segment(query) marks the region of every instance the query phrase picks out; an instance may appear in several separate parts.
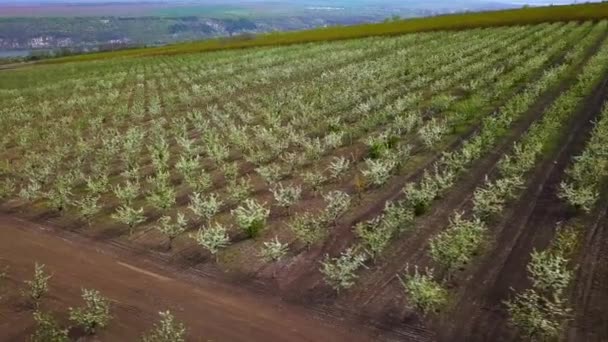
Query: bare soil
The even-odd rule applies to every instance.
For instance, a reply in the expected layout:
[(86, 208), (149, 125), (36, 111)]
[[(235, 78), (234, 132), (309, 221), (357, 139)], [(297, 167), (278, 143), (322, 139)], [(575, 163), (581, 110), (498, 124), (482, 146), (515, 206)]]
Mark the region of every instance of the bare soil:
[[(31, 334), (33, 329), (32, 310), (19, 292), (23, 287), (23, 281), (32, 278), (34, 261), (45, 263), (47, 272), (53, 275), (50, 281), (50, 295), (43, 300), (42, 310), (53, 312), (67, 326), (66, 315), (68, 307), (81, 305), (80, 288), (95, 288), (111, 300), (113, 318), (109, 327), (97, 334), (100, 341), (134, 341), (157, 320), (159, 311), (170, 310), (188, 327), (189, 341), (373, 341), (380, 337), (370, 329), (348, 323), (335, 321), (311, 311), (294, 307), (275, 298), (260, 294), (254, 296), (244, 290), (208, 279), (194, 278), (186, 272), (179, 273), (130, 252), (35, 224), (6, 216), (0, 216), (0, 272), (7, 275), (0, 282), (0, 341), (24, 341)], [(79, 334), (73, 329), (72, 334)]]

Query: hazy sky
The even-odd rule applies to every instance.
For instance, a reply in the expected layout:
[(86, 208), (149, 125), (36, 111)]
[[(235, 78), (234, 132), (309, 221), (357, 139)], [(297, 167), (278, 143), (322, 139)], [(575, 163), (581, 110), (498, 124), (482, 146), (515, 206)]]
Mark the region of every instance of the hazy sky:
[[(161, 2), (170, 3), (174, 2), (185, 3), (183, 2), (204, 4), (207, 3), (216, 3), (228, 2), (234, 4), (236, 3), (267, 2), (271, 1), (257, 0), (230, 0), (226, 1), (210, 0), (0, 0), (0, 4), (40, 3), (50, 3), (54, 2), (67, 3), (115, 2), (141, 2), (145, 1), (152, 2)], [(496, 2), (500, 3), (541, 5), (552, 4), (564, 4), (588, 2), (600, 2), (601, 0), (578, 1), (568, 0), (468, 0), (473, 3), (478, 2)], [(333, 0), (271, 0), (273, 2), (298, 4), (296, 3), (308, 3), (312, 2), (332, 4)], [(395, 2), (395, 0), (355, 0), (359, 3), (370, 3)], [(417, 4), (424, 3), (425, 0), (402, 0), (400, 5), (406, 5), (408, 2)], [(444, 2), (449, 5), (451, 0), (435, 0), (434, 3), (439, 3)]]

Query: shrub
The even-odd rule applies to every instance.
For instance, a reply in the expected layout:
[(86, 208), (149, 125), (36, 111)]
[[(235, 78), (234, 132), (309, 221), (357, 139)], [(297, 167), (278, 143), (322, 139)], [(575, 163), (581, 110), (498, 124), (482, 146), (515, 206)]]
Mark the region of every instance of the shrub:
[(489, 181), (486, 177), (485, 185), (483, 188), (479, 188), (475, 191), (473, 200), (474, 206), (473, 211), (477, 217), (484, 218), (484, 219), (500, 213), (503, 209), (508, 200), (514, 199), (516, 195), (516, 191), (524, 184), (522, 178), (518, 176), (501, 178), (494, 182)]
[(101, 209), (98, 203), (100, 196), (88, 195), (81, 200), (75, 202), (78, 207), (78, 210), (81, 217), (90, 224), (92, 217), (98, 213)]
[(337, 291), (343, 289), (347, 289), (353, 286), (357, 277), (356, 270), (363, 266), (367, 258), (363, 253), (356, 252), (351, 248), (350, 248), (343, 252), (342, 252), (340, 256), (335, 258), (330, 258), (327, 254), (320, 270), (324, 275), (325, 281)]
[(31, 201), (41, 197), (41, 186), (39, 182), (34, 180), (30, 180), (28, 184), (20, 189), (19, 193), (19, 197), (20, 197), (27, 201)]
[(540, 295), (535, 289), (528, 289), (519, 294), (512, 300), (505, 302), (510, 315), (510, 322), (531, 340), (555, 340), (561, 335), (563, 327), (563, 323), (570, 315), (571, 310), (567, 308), (565, 304), (559, 296), (551, 297), (547, 297)]
[(392, 203), (394, 202), (387, 202), (384, 209), (380, 225), (391, 231), (396, 232), (402, 232), (407, 230), (411, 228), (414, 220), (414, 213), (413, 209), (404, 202)]
[(237, 224), (245, 231), (249, 237), (256, 237), (264, 227), (270, 212), (264, 205), (259, 203), (252, 199), (247, 199), (244, 206), (240, 206), (230, 212), (236, 217)]
[(332, 131), (324, 137), (324, 144), (326, 149), (334, 149), (342, 145), (343, 138), (344, 136), (344, 132), (338, 131)]
[(366, 169), (362, 171), (363, 176), (372, 184), (379, 186), (384, 184), (389, 178), (392, 171), (396, 165), (395, 161), (389, 160), (380, 160), (366, 159), (365, 163), (366, 165)]
[(239, 174), (239, 168), (237, 163), (236, 162), (232, 162), (230, 163), (226, 163), (222, 165), (222, 170), (224, 174), (225, 179), (228, 181), (232, 181), (236, 180)]
[(296, 216), (291, 222), (289, 226), (296, 236), (298, 240), (302, 241), (304, 243), (309, 246), (316, 242), (320, 240), (325, 236), (326, 232), (322, 223), (317, 217), (316, 215), (312, 215), (308, 213), (306, 213), (300, 216)]
[(221, 200), (219, 200), (217, 195), (213, 193), (209, 195), (204, 199), (200, 193), (195, 193), (190, 196), (190, 203), (188, 207), (195, 215), (206, 220), (207, 223), (209, 224), (214, 215), (216, 215), (223, 203)]
[(351, 201), (350, 196), (346, 193), (341, 191), (335, 190), (336, 191), (331, 191), (323, 196), (327, 205), (323, 216), (326, 222), (334, 221), (334, 224), (336, 220), (347, 211), (350, 205)]
[(384, 249), (392, 237), (394, 232), (381, 225), (382, 216), (379, 216), (369, 221), (358, 223), (355, 227), (355, 233), (364, 243), (367, 252), (374, 258), (378, 256)]
[(533, 287), (541, 293), (561, 296), (568, 286), (573, 276), (573, 272), (568, 267), (568, 260), (564, 257), (556, 253), (552, 253), (548, 250), (539, 252), (535, 251), (531, 254), (531, 260), (528, 265), (527, 269), (533, 284)]
[(161, 318), (159, 323), (154, 325), (154, 328), (147, 335), (142, 337), (143, 342), (185, 342), (185, 336), (186, 330), (183, 324), (176, 321), (174, 315), (169, 311), (164, 312), (159, 312), (160, 318)]
[(0, 199), (8, 198), (10, 196), (14, 193), (16, 189), (15, 182), (12, 178), (7, 178), (0, 181)]
[(447, 133), (448, 129), (448, 125), (445, 121), (434, 119), (436, 118), (432, 118), (427, 124), (420, 128), (418, 133), (424, 145), (429, 148), (433, 147), (437, 142), (441, 140), (443, 136)]
[(301, 187), (297, 186), (289, 186), (284, 188), (282, 184), (278, 184), (280, 185), (271, 190), (276, 201), (278, 205), (285, 208), (289, 211), (289, 208), (292, 206), (300, 199), (302, 191)]
[(128, 180), (124, 186), (118, 185), (113, 188), (113, 191), (116, 197), (125, 205), (130, 206), (135, 199), (139, 196), (140, 190), (140, 184), (137, 182), (132, 182)]
[(284, 177), (283, 172), (279, 164), (270, 164), (268, 165), (259, 167), (255, 169), (258, 174), (264, 179), (267, 184), (271, 184), (275, 183), (279, 181)]
[(311, 187), (313, 191), (318, 192), (319, 188), (320, 190), (321, 185), (327, 181), (327, 179), (322, 173), (318, 172), (306, 172), (303, 176), (303, 181)]
[(193, 179), (195, 176), (197, 170), (199, 169), (200, 165), (199, 156), (193, 157), (187, 157), (182, 155), (179, 160), (175, 165), (175, 167), (182, 176), (183, 176), (184, 180)]
[(95, 334), (98, 330), (106, 327), (111, 319), (110, 310), (110, 302), (105, 298), (96, 290), (82, 289), (82, 297), (85, 302), (84, 306), (80, 308), (69, 308), (69, 319), (82, 328), (88, 334)]
[(72, 188), (72, 182), (73, 180), (71, 176), (67, 175), (61, 177), (56, 181), (45, 195), (45, 196), (49, 201), (52, 207), (58, 211), (60, 211), (67, 207), (67, 205), (71, 204), (70, 197), (72, 194), (71, 190)]
[(212, 255), (216, 255), (220, 249), (224, 248), (228, 245), (229, 241), (227, 230), (223, 225), (217, 223), (213, 226), (199, 229), (197, 233), (190, 236), (195, 239), (197, 243), (209, 251)]
[(53, 276), (45, 274), (44, 270), (45, 264), (38, 264), (36, 261), (34, 271), (34, 278), (24, 282), (27, 286), (27, 291), (23, 291), (22, 294), (30, 299), (35, 308), (39, 308), (42, 297), (49, 291), (48, 280)]
[(162, 185), (156, 186), (152, 193), (146, 198), (152, 206), (160, 210), (166, 210), (170, 208), (174, 205), (176, 200), (176, 196), (174, 188), (167, 182)]
[(418, 188), (415, 183), (407, 183), (403, 190), (407, 203), (413, 208), (416, 215), (420, 215), (424, 213), (428, 209), (432, 202), (438, 195), (438, 189), (436, 184), (431, 180), (427, 178), (428, 174), (426, 173), (424, 177)]
[(565, 199), (573, 206), (581, 209), (585, 212), (589, 213), (599, 198), (599, 194), (593, 186), (580, 186), (576, 187), (573, 183), (563, 182), (560, 185), (560, 189), (558, 195), (560, 198)]
[(263, 247), (260, 251), (259, 255), (265, 262), (277, 261), (284, 257), (288, 250), (288, 243), (281, 243), (276, 236), (273, 240), (263, 243)]
[(432, 259), (445, 267), (450, 273), (459, 267), (469, 262), (476, 251), (480, 248), (486, 228), (479, 218), (474, 218), (470, 220), (463, 219), (461, 213), (456, 213), (450, 221), (449, 228), (431, 239), (430, 244), (430, 251)]
[(200, 170), (191, 176), (189, 175), (185, 175), (185, 180), (188, 185), (195, 191), (200, 193), (206, 191), (211, 187), (212, 183), (211, 175), (201, 168)]
[(34, 320), (36, 324), (36, 327), (31, 339), (32, 342), (66, 342), (70, 341), (67, 329), (62, 329), (52, 315), (39, 311), (35, 311), (33, 315)]
[(389, 149), (390, 147), (388, 136), (385, 134), (381, 134), (377, 136), (371, 136), (366, 140), (366, 144), (369, 148), (369, 158), (373, 159), (377, 159), (383, 157)]
[(350, 167), (350, 160), (344, 157), (333, 157), (333, 158), (328, 167), (331, 179), (337, 179), (341, 177), (345, 172), (347, 172)]
[(229, 198), (237, 203), (239, 203), (246, 199), (250, 196), (252, 189), (251, 183), (249, 178), (242, 178), (237, 181), (230, 182), (227, 188), (227, 191), (229, 195)]
[(117, 208), (115, 213), (111, 215), (112, 218), (124, 224), (128, 225), (129, 229), (129, 233), (132, 234), (133, 232), (133, 228), (137, 225), (145, 221), (146, 217), (145, 219), (143, 208), (136, 210), (129, 206), (121, 206)]
[(425, 315), (432, 312), (435, 312), (444, 306), (448, 300), (448, 291), (433, 279), (433, 270), (428, 268), (424, 274), (419, 273), (417, 266), (412, 274), (406, 271), (404, 278), (399, 278), (412, 303)]
[(181, 234), (186, 231), (188, 223), (183, 213), (178, 213), (174, 222), (170, 216), (164, 216), (159, 219), (159, 224), (155, 226), (157, 230), (168, 237), (169, 241), (168, 248), (171, 249), (173, 244), (174, 239)]

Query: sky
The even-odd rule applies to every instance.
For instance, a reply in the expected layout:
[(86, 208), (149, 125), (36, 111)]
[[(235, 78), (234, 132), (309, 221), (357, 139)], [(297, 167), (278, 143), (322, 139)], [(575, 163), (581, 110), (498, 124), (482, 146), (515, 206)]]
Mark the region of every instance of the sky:
[[(217, 4), (218, 0), (0, 0), (0, 4), (20, 4), (43, 3), (73, 3), (128, 2), (134, 3), (141, 2), (154, 2), (177, 3), (182, 3), (186, 2), (191, 3), (195, 2), (200, 4), (211, 3)], [(600, 0), (583, 1), (563, 0), (469, 0), (473, 3), (478, 2), (493, 2), (524, 5), (525, 4), (535, 5), (562, 4), (569, 4), (579, 2), (600, 2)], [(271, 2), (288, 3), (294, 4), (312, 2), (309, 0), (274, 0)], [(226, 2), (235, 3), (270, 2), (272, 1), (254, 0), (231, 0)], [(357, 0), (358, 3), (365, 3), (367, 2), (371, 4), (385, 1), (390, 2), (394, 2), (394, 0)], [(418, 4), (422, 3), (426, 0), (404, 0), (399, 2), (403, 5), (409, 2)], [(312, 0), (317, 3), (322, 2), (331, 5), (333, 1), (329, 0)], [(445, 2), (446, 4), (450, 4), (451, 0), (441, 0), (436, 2)]]

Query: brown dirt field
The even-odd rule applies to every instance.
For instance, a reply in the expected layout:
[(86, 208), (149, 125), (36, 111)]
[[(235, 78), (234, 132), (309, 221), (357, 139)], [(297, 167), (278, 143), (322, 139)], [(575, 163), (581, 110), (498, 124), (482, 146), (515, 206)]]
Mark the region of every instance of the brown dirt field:
[(42, 309), (52, 311), (65, 323), (67, 307), (80, 305), (80, 288), (95, 288), (112, 301), (113, 319), (108, 329), (101, 331), (98, 336), (101, 341), (122, 341), (135, 340), (157, 320), (157, 312), (169, 309), (188, 327), (189, 340), (196, 341), (371, 341), (380, 339), (371, 331), (361, 326), (357, 327), (348, 323), (333, 321), (307, 310), (293, 307), (278, 300), (264, 295), (253, 296), (243, 290), (207, 279), (191, 278), (115, 248), (7, 216), (0, 216), (0, 269), (7, 275), (0, 290), (0, 341), (23, 341), (32, 331), (31, 312), (17, 290), (22, 287), (22, 281), (32, 277), (34, 261), (46, 264), (46, 271), (54, 275), (50, 281), (50, 294), (43, 302)]

